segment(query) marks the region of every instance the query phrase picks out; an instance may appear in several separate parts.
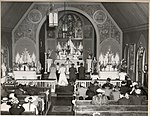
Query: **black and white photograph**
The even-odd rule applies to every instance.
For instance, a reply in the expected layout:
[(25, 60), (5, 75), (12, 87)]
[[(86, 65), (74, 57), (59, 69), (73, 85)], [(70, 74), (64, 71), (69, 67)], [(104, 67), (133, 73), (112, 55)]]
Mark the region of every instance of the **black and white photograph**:
[(1, 57), (0, 55), (1, 63), (1, 105), (0, 107), (1, 115), (31, 115), (70, 116), (149, 116), (148, 104), (149, 92), (148, 93), (149, 77), (149, 15), (149, 1), (105, 1), (98, 1), (54, 0), (44, 1), (1, 1), (1, 35), (0, 39), (1, 45)]

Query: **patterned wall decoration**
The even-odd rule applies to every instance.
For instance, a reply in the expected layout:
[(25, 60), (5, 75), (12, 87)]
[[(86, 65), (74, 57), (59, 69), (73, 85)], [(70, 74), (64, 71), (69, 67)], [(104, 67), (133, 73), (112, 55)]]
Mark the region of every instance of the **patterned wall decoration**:
[(28, 15), (28, 18), (31, 23), (35, 23), (35, 24), (40, 22), (42, 18), (42, 15), (40, 11), (36, 9), (34, 9), (30, 11)]

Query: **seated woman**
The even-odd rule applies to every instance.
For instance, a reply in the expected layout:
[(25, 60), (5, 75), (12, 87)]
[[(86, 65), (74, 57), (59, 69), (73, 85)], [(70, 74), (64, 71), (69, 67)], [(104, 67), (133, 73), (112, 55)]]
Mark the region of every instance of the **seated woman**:
[(56, 69), (56, 68), (55, 64), (52, 64), (50, 69), (50, 73), (48, 79), (55, 79), (57, 83)]
[(29, 96), (25, 98), (25, 102), (27, 102), (23, 104), (23, 106), (25, 110), (25, 111), (30, 112), (28, 111), (35, 112), (36, 116), (38, 114), (38, 110), (36, 106), (36, 105), (33, 104), (33, 100), (34, 102), (36, 98), (31, 96)]
[(9, 111), (10, 106), (11, 107), (9, 103), (9, 101), (7, 97), (4, 97), (1, 101), (1, 111)]
[(92, 104), (104, 105), (108, 103), (108, 99), (105, 95), (105, 93), (104, 95), (105, 91), (99, 88), (98, 90), (97, 88), (97, 93), (94, 97), (93, 95), (92, 102)]
[(87, 89), (88, 88), (86, 88), (84, 83), (81, 83), (80, 87), (78, 88), (77, 93), (80, 99), (81, 99), (81, 96), (84, 100), (87, 96), (86, 93)]
[(10, 114), (13, 115), (20, 115), (26, 110), (21, 106), (23, 105), (20, 105), (18, 100), (16, 99), (12, 99), (11, 101), (11, 105), (12, 104), (10, 109), (9, 110)]

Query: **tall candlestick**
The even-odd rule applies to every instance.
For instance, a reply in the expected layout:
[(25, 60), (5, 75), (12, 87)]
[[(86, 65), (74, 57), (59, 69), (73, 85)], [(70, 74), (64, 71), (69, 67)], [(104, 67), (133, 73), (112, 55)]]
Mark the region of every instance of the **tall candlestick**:
[(44, 74), (47, 74), (46, 70), (47, 66), (47, 53), (45, 51), (45, 69)]

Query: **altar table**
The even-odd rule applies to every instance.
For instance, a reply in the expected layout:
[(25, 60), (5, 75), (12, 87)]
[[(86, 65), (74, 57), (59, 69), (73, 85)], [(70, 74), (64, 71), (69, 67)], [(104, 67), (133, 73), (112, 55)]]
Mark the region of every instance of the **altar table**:
[(112, 80), (119, 79), (119, 72), (117, 71), (102, 71), (100, 72), (99, 73), (99, 79), (105, 79), (110, 78)]
[[(60, 60), (55, 60), (54, 63), (55, 64), (59, 63), (61, 66), (61, 64), (65, 64), (66, 60), (62, 60), (64, 59)], [(77, 63), (77, 62), (82, 63), (83, 63), (84, 66), (84, 61), (82, 60), (72, 60), (70, 59), (71, 62), (75, 64), (76, 67)]]
[(15, 71), (13, 72), (15, 80), (18, 79), (37, 79), (36, 72), (34, 71)]

